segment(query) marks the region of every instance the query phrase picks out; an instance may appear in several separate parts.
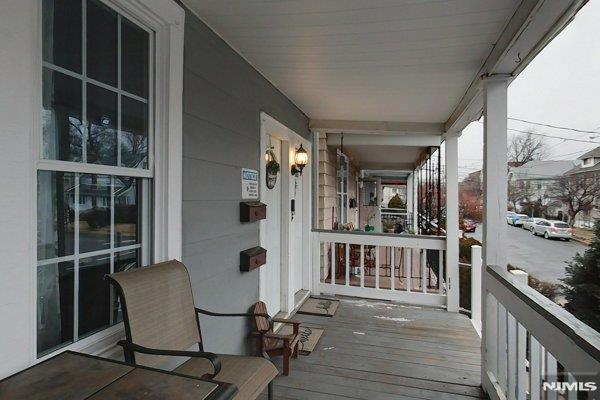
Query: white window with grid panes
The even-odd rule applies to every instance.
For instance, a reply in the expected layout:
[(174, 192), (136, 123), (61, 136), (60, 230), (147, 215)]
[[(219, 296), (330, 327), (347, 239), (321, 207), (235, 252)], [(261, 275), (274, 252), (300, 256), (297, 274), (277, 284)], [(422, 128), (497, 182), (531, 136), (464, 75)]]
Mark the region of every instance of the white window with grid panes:
[(120, 306), (114, 292), (103, 278), (106, 274), (127, 270), (149, 264), (151, 260), (151, 196), (154, 177), (153, 154), (153, 124), (155, 112), (153, 106), (153, 32), (130, 16), (100, 0), (42, 0), (42, 87), (40, 157), (37, 168), (37, 353), (40, 357), (118, 324), (121, 320)]

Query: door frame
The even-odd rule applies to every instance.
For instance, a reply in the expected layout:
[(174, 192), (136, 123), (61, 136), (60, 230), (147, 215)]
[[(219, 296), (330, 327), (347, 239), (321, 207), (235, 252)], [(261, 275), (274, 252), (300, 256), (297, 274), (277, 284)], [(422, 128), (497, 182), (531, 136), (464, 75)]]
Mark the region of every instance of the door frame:
[[(304, 169), (302, 175), (307, 182), (302, 187), (302, 233), (301, 237), (303, 258), (302, 283), (302, 289), (312, 291), (312, 282), (310, 272), (312, 268), (312, 244), (310, 239), (312, 208), (312, 169), (311, 165), (312, 155), (312, 148), (310, 140), (306, 139), (272, 117), (265, 112), (261, 112), (260, 145), (259, 159), (260, 169), (260, 201), (264, 202), (267, 188), (265, 179), (266, 169), (264, 156), (268, 142), (268, 135), (275, 137), (281, 141), (281, 165), (280, 176), (282, 188), (281, 195), (281, 222), (280, 226), (281, 232), (280, 250), (281, 258), (280, 284), (281, 298), (281, 311), (288, 315), (294, 310), (295, 304), (293, 285), (293, 273), (290, 269), (290, 251), (291, 237), (290, 182), (291, 176), (290, 169), (293, 162), (292, 153), (301, 143), (308, 153), (309, 163)], [(259, 271), (259, 298), (262, 302), (265, 298), (265, 288), (266, 270), (262, 268)], [(261, 247), (266, 247), (266, 220), (261, 220), (259, 230), (259, 239)]]

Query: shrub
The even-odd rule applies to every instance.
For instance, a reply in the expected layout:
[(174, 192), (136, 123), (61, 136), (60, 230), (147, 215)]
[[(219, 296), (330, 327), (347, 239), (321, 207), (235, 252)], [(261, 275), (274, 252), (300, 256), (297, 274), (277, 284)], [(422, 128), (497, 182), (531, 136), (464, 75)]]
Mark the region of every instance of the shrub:
[(471, 263), (471, 246), (476, 245), (482, 246), (481, 242), (474, 238), (459, 238), (459, 262), (466, 263)]
[(471, 268), (466, 266), (459, 266), (459, 307), (467, 310), (471, 310)]
[[(531, 275), (528, 275), (528, 285), (546, 297), (553, 301), (555, 300), (558, 295), (560, 291), (560, 285), (540, 280)], [(523, 270), (508, 263), (507, 267), (508, 271), (515, 270)]]
[(405, 205), (403, 201), (398, 194), (395, 194), (389, 201), (387, 207), (390, 208), (401, 209), (405, 208)]
[(562, 280), (565, 285), (562, 285), (567, 302), (564, 307), (576, 317), (587, 324), (595, 330), (600, 331), (600, 223), (596, 223), (594, 227), (594, 237), (589, 247), (582, 256), (578, 252), (566, 268), (566, 277)]
[[(459, 266), (459, 306), (464, 309), (471, 310), (471, 268), (466, 266)], [(481, 242), (474, 238), (459, 238), (459, 263), (471, 264), (471, 246), (476, 245), (481, 245)]]

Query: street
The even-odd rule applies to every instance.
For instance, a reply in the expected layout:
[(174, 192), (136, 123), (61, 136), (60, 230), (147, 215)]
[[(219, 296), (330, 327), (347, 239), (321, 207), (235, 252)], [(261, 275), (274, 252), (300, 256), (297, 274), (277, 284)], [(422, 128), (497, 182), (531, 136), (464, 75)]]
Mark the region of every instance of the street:
[[(534, 236), (529, 232), (519, 227), (515, 227), (508, 225), (508, 242), (507, 257), (510, 264), (526, 271), (535, 277), (541, 280), (556, 283), (560, 283), (559, 279), (564, 277), (566, 261), (571, 261), (576, 252), (583, 253), (588, 247), (573, 240), (567, 242), (559, 240), (547, 240), (539, 236)], [(466, 234), (466, 236), (475, 238), (481, 241), (482, 231), (481, 225), (478, 225), (476, 232)]]

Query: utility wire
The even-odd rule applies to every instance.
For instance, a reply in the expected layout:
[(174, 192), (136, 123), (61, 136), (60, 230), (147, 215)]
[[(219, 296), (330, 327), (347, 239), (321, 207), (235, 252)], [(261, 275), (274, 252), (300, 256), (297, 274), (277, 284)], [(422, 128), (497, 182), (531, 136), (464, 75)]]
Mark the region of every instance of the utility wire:
[[(513, 131), (515, 132), (528, 134), (550, 138), (563, 140), (568, 141), (573, 141), (577, 142), (586, 143), (600, 144), (600, 141), (587, 140), (571, 138), (567, 138), (558, 136), (545, 134), (529, 131), (522, 130), (511, 128), (507, 128), (508, 131)], [(592, 133), (599, 134), (599, 132), (593, 132), (589, 131)], [(483, 123), (479, 121), (477, 121), (481, 124)]]
[(522, 133), (545, 137), (550, 138), (563, 140), (568, 141), (572, 141), (584, 143), (589, 143), (600, 144), (600, 141), (585, 140), (581, 139), (567, 138), (552, 135), (544, 134), (533, 132), (520, 130), (511, 128), (507, 128), (507, 130)]
[(599, 134), (600, 132), (597, 132), (598, 127), (594, 130), (584, 130), (573, 128), (548, 124), (521, 119), (517, 118), (509, 117), (506, 119), (511, 120), (518, 121), (535, 125), (543, 126), (551, 128), (565, 130), (578, 132), (583, 133)]

